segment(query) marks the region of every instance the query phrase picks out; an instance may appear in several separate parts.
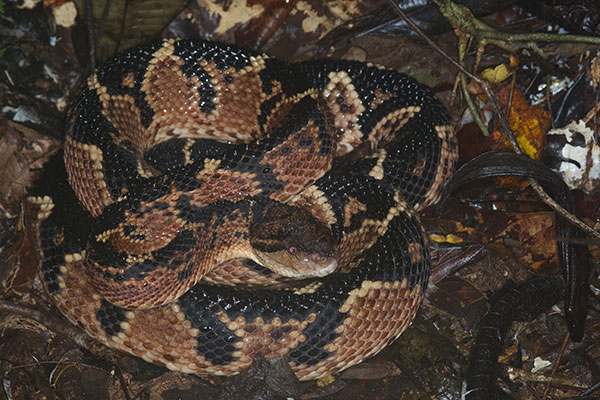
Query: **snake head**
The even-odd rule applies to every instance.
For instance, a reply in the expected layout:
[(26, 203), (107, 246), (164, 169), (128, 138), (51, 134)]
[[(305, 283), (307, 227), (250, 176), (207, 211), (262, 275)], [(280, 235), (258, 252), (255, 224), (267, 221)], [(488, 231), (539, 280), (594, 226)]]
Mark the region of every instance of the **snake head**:
[(332, 272), (337, 268), (336, 241), (328, 227), (308, 212), (298, 207), (290, 206), (275, 202), (268, 201), (254, 216), (250, 229), (250, 242), (258, 263), (283, 276), (298, 278), (323, 276)]

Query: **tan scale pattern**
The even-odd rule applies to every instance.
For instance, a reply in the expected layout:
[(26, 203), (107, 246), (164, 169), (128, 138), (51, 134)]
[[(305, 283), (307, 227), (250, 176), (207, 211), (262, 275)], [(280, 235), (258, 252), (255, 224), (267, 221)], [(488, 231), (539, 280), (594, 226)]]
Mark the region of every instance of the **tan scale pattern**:
[[(105, 336), (99, 321), (95, 318), (101, 299), (86, 280), (80, 256), (74, 256), (61, 270), (60, 284), (63, 294), (54, 299), (68, 319), (108, 346), (128, 352), (149, 362), (163, 365), (172, 370), (190, 373), (230, 375), (247, 368), (259, 351), (268, 358), (283, 356), (306, 340), (302, 332), (317, 316), (311, 313), (305, 321), (291, 319), (284, 324), (278, 317), (267, 323), (260, 318), (247, 322), (242, 316), (231, 321), (226, 314), (219, 314), (219, 319), (237, 336), (243, 340), (236, 345), (240, 349), (232, 354), (239, 359), (227, 365), (213, 365), (196, 351), (197, 344), (195, 337), (198, 333), (191, 325), (177, 305), (168, 305), (151, 309), (127, 312), (128, 321), (120, 323), (123, 332), (110, 338)], [(406, 279), (401, 282), (363, 282), (361, 288), (353, 291), (339, 311), (349, 314), (336, 332), (340, 335), (324, 349), (336, 355), (310, 367), (291, 365), (301, 380), (313, 379), (345, 368), (373, 355), (399, 336), (411, 322), (421, 301), (422, 296), (420, 285), (409, 291)], [(370, 352), (364, 353), (364, 348), (372, 348)]]
[(419, 158), (417, 165), (415, 166), (411, 172), (413, 175), (417, 176), (421, 176), (425, 170), (425, 167), (427, 162), (427, 158), (424, 156)]
[[(248, 367), (259, 351), (267, 358), (283, 356), (306, 340), (302, 332), (317, 316), (311, 313), (305, 321), (291, 319), (284, 324), (278, 317), (267, 323), (261, 317), (248, 322), (242, 316), (231, 321), (225, 313), (219, 314), (219, 319), (237, 336), (243, 340), (234, 345), (240, 349), (231, 354), (239, 359), (227, 365), (213, 365), (196, 351), (197, 342), (194, 337), (199, 334), (185, 318), (178, 305), (167, 305), (146, 310), (126, 311), (128, 321), (119, 323), (123, 332), (109, 338), (103, 335), (103, 330), (98, 320), (94, 317), (101, 304), (101, 297), (91, 289), (91, 285), (86, 280), (80, 256), (61, 267), (60, 285), (63, 292), (55, 300), (67, 318), (74, 324), (79, 326), (108, 346), (128, 352), (149, 362), (163, 365), (172, 370), (188, 373), (223, 375), (231, 375)], [(303, 379), (303, 372), (298, 376)]]
[(344, 71), (330, 72), (328, 76), (330, 81), (325, 87), (322, 94), (334, 118), (334, 126), (341, 138), (338, 144), (338, 149), (335, 156), (341, 156), (348, 153), (362, 142), (363, 134), (358, 123), (359, 116), (365, 111), (364, 107), (348, 73)]
[(378, 106), (382, 104), (387, 100), (393, 97), (394, 95), (393, 93), (389, 92), (384, 92), (381, 88), (377, 88), (374, 94), (374, 98), (370, 104), (370, 109), (375, 110)]
[(421, 107), (416, 106), (401, 108), (390, 113), (381, 119), (374, 127), (368, 135), (368, 140), (372, 143), (377, 143), (384, 142), (389, 138), (386, 136), (402, 127), (417, 113), (421, 111)]
[[(297, 372), (300, 379), (314, 379), (326, 375), (332, 371), (338, 371), (360, 362), (378, 352), (398, 337), (412, 321), (422, 300), (423, 295), (420, 285), (408, 290), (407, 278), (400, 282), (363, 281), (360, 289), (354, 289), (339, 311), (343, 313), (347, 313), (347, 317), (336, 331), (340, 335), (332, 343), (325, 346), (325, 350), (335, 353), (335, 357), (329, 358), (315, 365)], [(292, 363), (292, 369), (298, 367)], [(370, 349), (367, 353), (364, 349)]]
[(176, 305), (172, 305), (141, 311), (134, 311), (128, 312), (129, 321), (120, 323), (124, 332), (110, 338), (104, 335), (104, 330), (96, 317), (96, 310), (100, 309), (101, 303), (101, 297), (92, 289), (92, 285), (87, 281), (82, 262), (65, 263), (61, 270), (60, 285), (63, 292), (54, 299), (57, 305), (68, 319), (108, 346), (125, 351), (140, 357), (147, 361), (165, 365), (170, 369), (193, 373), (199, 369), (189, 367), (194, 365), (211, 366), (208, 362), (202, 363), (202, 359), (195, 349), (196, 343), (193, 329)]
[(259, 352), (263, 354), (266, 358), (281, 357), (285, 355), (302, 343), (306, 341), (306, 337), (302, 332), (308, 325), (316, 320), (316, 314), (310, 314), (304, 322), (293, 318), (284, 323), (278, 316), (269, 322), (264, 321), (262, 317), (258, 317), (254, 320), (248, 321), (243, 317), (238, 317), (232, 321), (224, 312), (218, 315), (220, 321), (226, 325), (226, 327), (242, 340), (234, 345), (241, 350), (233, 353), (233, 356), (239, 357), (241, 362), (250, 364), (255, 355)]
[[(264, 60), (261, 56), (253, 58), (252, 65), (237, 72), (232, 68), (220, 72), (215, 63), (199, 58), (198, 63), (210, 77), (210, 82), (217, 95), (210, 99), (217, 107), (206, 114), (201, 109), (203, 84), (197, 76), (187, 77), (180, 71), (183, 60), (173, 54), (174, 47), (171, 41), (154, 54), (155, 58), (151, 62), (144, 79), (142, 90), (146, 95), (147, 100), (155, 115), (149, 130), (152, 138), (149, 142), (150, 146), (175, 137), (206, 138), (227, 142), (240, 142), (249, 141), (260, 137), (260, 128), (258, 124), (257, 117), (262, 99), (260, 95), (262, 84), (258, 74), (264, 67)], [(226, 82), (226, 76), (232, 76), (233, 82)], [(170, 102), (165, 102), (164, 98), (169, 98)]]
[(70, 136), (67, 136), (64, 146), (65, 162), (70, 184), (84, 206), (95, 216), (99, 216), (104, 208), (112, 203), (112, 199), (105, 183), (102, 163), (103, 157), (102, 152), (96, 146), (77, 142), (73, 140)]
[(363, 212), (367, 210), (367, 205), (359, 201), (355, 198), (350, 196), (349, 201), (344, 207), (344, 227), (349, 227), (351, 222), (351, 218), (359, 212)]
[(299, 288), (295, 288), (291, 289), (295, 295), (310, 294), (312, 294), (316, 292), (323, 284), (323, 283), (319, 281), (315, 281)]
[(109, 122), (116, 128), (119, 133), (111, 132), (111, 137), (116, 143), (121, 144), (126, 141), (130, 142), (132, 146), (123, 146), (128, 148), (132, 151), (136, 151), (141, 155), (142, 151), (146, 149), (147, 134), (141, 122), (139, 109), (135, 105), (133, 97), (126, 95), (108, 95), (108, 89), (100, 84), (95, 74), (88, 79), (88, 87), (96, 92), (102, 104), (102, 113)]
[(297, 278), (285, 276), (272, 272), (268, 275), (263, 274), (247, 267), (241, 259), (234, 259), (219, 265), (207, 274), (202, 277), (202, 282), (224, 286), (230, 286), (256, 288), (258, 286), (281, 289), (288, 289), (294, 292), (294, 294), (313, 293), (322, 286), (322, 282), (313, 282), (303, 286), (291, 285)]
[[(183, 149), (184, 160), (184, 165), (188, 166), (189, 165), (193, 163), (191, 151), (191, 147), (196, 143), (192, 140), (187, 140), (185, 145)], [(220, 163), (220, 160), (212, 160), (215, 161), (219, 161)], [(210, 164), (210, 160), (206, 160), (209, 162)]]
[(243, 263), (242, 259), (237, 259), (223, 263), (202, 277), (202, 281), (207, 283), (227, 286), (248, 287), (262, 286), (279, 287), (290, 281), (290, 278), (274, 273), (266, 275), (248, 268)]
[(411, 208), (406, 202), (398, 193), (394, 197), (397, 206), (389, 208), (386, 217), (380, 220), (365, 218), (359, 228), (349, 233), (344, 232), (342, 237), (338, 246), (338, 252), (340, 256), (337, 263), (348, 270), (355, 266), (356, 260), (353, 264), (352, 259), (355, 254), (361, 254), (367, 249), (371, 247), (376, 242), (378, 237), (382, 236), (387, 230), (389, 222), (396, 216), (401, 213), (407, 212)]
[[(288, 140), (265, 153), (262, 163), (266, 165), (274, 165), (273, 171), (285, 185), (281, 191), (272, 193), (270, 197), (275, 200), (285, 202), (319, 178), (329, 169), (332, 161), (332, 155), (319, 155), (319, 146), (321, 141), (318, 136), (319, 128), (310, 123), (302, 129), (290, 135)], [(259, 188), (260, 183), (255, 173), (251, 173), (236, 171), (219, 167), (220, 160), (205, 160), (205, 168), (196, 175), (196, 179), (203, 183), (200, 190), (189, 192), (193, 198), (193, 205), (201, 207), (222, 199), (236, 200), (259, 194), (263, 191)], [(309, 141), (311, 146), (299, 146), (302, 141)], [(284, 149), (290, 150), (284, 154)]]
[(33, 206), (38, 208), (37, 217), (36, 215), (37, 220), (42, 221), (46, 219), (50, 215), (55, 206), (54, 202), (52, 200), (49, 196), (31, 196), (27, 198), (28, 203)]
[[(182, 219), (171, 213), (169, 209), (161, 210), (152, 210), (152, 203), (142, 203), (140, 213), (125, 212), (125, 217), (116, 228), (107, 230), (96, 236), (96, 240), (100, 242), (111, 242), (118, 251), (125, 251), (132, 254), (142, 254), (157, 250), (163, 247), (173, 240), (186, 224)], [(134, 228), (129, 235), (126, 235), (124, 229), (125, 226)], [(144, 235), (144, 240), (138, 239), (130, 235)], [(172, 203), (166, 203), (172, 206), (176, 200), (175, 198)]]
[(130, 88), (134, 88), (135, 86), (135, 74), (132, 72), (128, 72), (130, 73), (127, 73), (123, 76), (122, 85), (123, 86)]
[[(88, 260), (88, 273), (93, 284), (101, 295), (112, 303), (122, 307), (147, 309), (168, 303), (178, 298), (195, 284), (205, 275), (224, 262), (237, 258), (247, 258), (259, 262), (247, 240), (240, 239), (236, 234), (248, 234), (246, 225), (240, 222), (246, 218), (239, 210), (235, 211), (226, 217), (224, 223), (220, 225), (216, 223), (216, 215), (213, 220), (207, 222), (209, 227), (215, 226), (216, 231), (216, 240), (214, 244), (214, 249), (194, 252), (187, 262), (183, 262), (174, 266), (163, 265), (159, 266), (141, 280), (132, 278), (117, 281), (105, 278), (105, 273), (120, 276), (126, 274), (126, 270), (108, 265), (96, 265)], [(198, 243), (208, 243), (211, 230), (204, 226), (185, 223), (179, 220), (181, 224), (175, 233), (184, 228), (192, 233)], [(145, 260), (150, 257), (149, 252), (155, 249), (150, 249), (139, 247), (138, 255), (131, 251), (129, 268), (135, 268), (136, 264)], [(110, 233), (114, 238), (111, 242), (119, 244), (121, 240), (127, 241), (122, 229)], [(161, 241), (170, 242), (159, 236), (154, 241), (147, 239), (139, 246), (149, 243), (156, 244), (158, 249), (164, 245)], [(164, 215), (160, 219), (150, 221), (155, 225), (160, 225), (160, 221), (167, 221), (174, 216)], [(186, 254), (181, 253), (172, 257), (186, 260)], [(135, 226), (147, 228), (147, 225), (132, 221)], [(189, 271), (186, 278), (182, 280), (181, 275), (185, 271)], [(120, 227), (127, 223), (121, 223)], [(148, 213), (144, 215), (153, 216)], [(164, 230), (158, 233), (163, 234)]]
[[(93, 145), (76, 142), (72, 139), (71, 135), (67, 135), (65, 143), (65, 162), (71, 185), (86, 208), (95, 216), (100, 215), (103, 209), (113, 202), (105, 182), (102, 163), (103, 157), (101, 150)], [(114, 142), (141, 156), (143, 151), (146, 147), (147, 134), (141, 123), (139, 111), (135, 105), (133, 97), (126, 95), (108, 95), (108, 89), (99, 83), (95, 74), (88, 78), (87, 83), (89, 88), (97, 93), (98, 98), (102, 104), (102, 114), (119, 132), (119, 136), (112, 132), (108, 133)], [(142, 176), (153, 176), (153, 170), (142, 161), (142, 157), (138, 169)], [(126, 76), (123, 79), (126, 84), (132, 77)]]
[[(282, 194), (277, 196), (277, 200), (282, 201), (286, 201), (293, 195), (299, 192), (325, 174), (330, 168), (333, 157), (319, 154), (321, 142), (319, 138), (319, 127), (311, 119), (305, 127), (290, 135), (288, 140), (267, 152), (264, 157), (264, 163), (274, 165), (273, 172), (280, 177), (282, 181), (286, 183), (286, 187)], [(309, 146), (300, 146), (301, 142), (309, 142)], [(289, 151), (293, 147), (294, 151)]]
[(291, 198), (288, 202), (288, 204), (311, 210), (314, 216), (327, 226), (331, 226), (336, 222), (336, 218), (330, 204), (328, 203), (327, 198), (321, 190), (315, 185), (310, 185), (301, 192)]
[(260, 184), (256, 178), (256, 174), (252, 173), (244, 173), (227, 169), (218, 168), (213, 171), (209, 170), (204, 170), (195, 177), (203, 183), (202, 190), (196, 190), (188, 193), (193, 199), (191, 204), (197, 207), (202, 207), (215, 201), (223, 199), (238, 200), (250, 196), (254, 196), (259, 194), (263, 191), (258, 187)]
[[(124, 220), (115, 228), (102, 233), (97, 239), (102, 242), (110, 240), (117, 250), (143, 255), (162, 248), (171, 242), (187, 224), (174, 211), (182, 193), (175, 191), (159, 198), (159, 202), (168, 206), (160, 210), (155, 210), (154, 202), (142, 203), (137, 212), (133, 213), (126, 212)], [(263, 163), (274, 166), (274, 171), (278, 176), (283, 177), (284, 189), (271, 195), (274, 200), (285, 201), (324, 174), (330, 168), (332, 156), (320, 155), (319, 128), (311, 122), (297, 132), (291, 133), (287, 141), (264, 154)], [(114, 275), (123, 275), (125, 271), (121, 268), (103, 267), (99, 265), (93, 268), (93, 281), (101, 294), (112, 302), (124, 307), (142, 307), (146, 308), (162, 304), (181, 295), (210, 270), (201, 267), (183, 283), (177, 275), (187, 266), (183, 265), (179, 268), (161, 268), (142, 280), (134, 279), (118, 282), (104, 278), (104, 272)], [(192, 198), (191, 204), (200, 208), (222, 199), (237, 200), (260, 193), (259, 182), (255, 174), (219, 168), (219, 160), (205, 160), (207, 166), (196, 177), (202, 184), (198, 189), (185, 193)], [(142, 261), (146, 258), (142, 256), (134, 260)], [(301, 147), (300, 142), (311, 144)], [(125, 228), (131, 231), (125, 234)], [(136, 239), (141, 236), (145, 239)]]
[[(95, 274), (87, 273), (91, 275), (91, 282), (99, 293), (110, 302), (122, 307), (143, 309), (147, 309), (171, 302), (173, 298), (179, 297), (189, 289), (194, 283), (195, 274), (191, 276), (188, 280), (181, 282), (178, 275), (183, 266), (175, 270), (164, 268), (158, 268), (152, 274), (148, 274), (142, 281), (136, 280), (124, 280), (117, 283), (103, 278), (104, 269)], [(106, 272), (112, 272), (121, 273), (125, 272), (115, 268), (107, 268)], [(198, 273), (201, 269), (197, 268), (193, 271)], [(86, 266), (87, 270), (90, 271), (90, 266)]]
[(60, 268), (61, 274), (59, 278), (59, 285), (61, 289), (61, 293), (52, 299), (61, 310), (64, 315), (74, 324), (80, 327), (104, 343), (107, 342), (100, 323), (95, 317), (95, 312), (100, 306), (101, 298), (95, 291), (92, 285), (88, 282), (82, 262), (75, 262), (69, 263), (65, 262)]
[(373, 157), (377, 157), (377, 161), (371, 170), (368, 175), (378, 180), (382, 180), (384, 177), (384, 171), (383, 164), (386, 159), (387, 155), (387, 151), (383, 148), (374, 153)]
[(410, 256), (411, 259), (411, 263), (416, 264), (422, 262), (423, 258), (423, 250), (421, 244), (417, 242), (413, 242), (409, 244), (408, 248), (408, 252)]
[[(300, 93), (297, 93), (291, 96), (282, 96), (277, 105), (266, 118), (266, 121), (263, 128), (268, 132), (280, 125), (282, 118), (285, 118), (291, 106), (307, 96), (318, 99), (320, 95), (317, 90), (313, 88)], [(282, 92), (281, 82), (277, 81), (273, 81), (274, 86), (271, 93), (262, 97), (264, 101), (269, 99)]]
[(436, 126), (435, 128), (439, 138), (441, 139), (442, 147), (440, 154), (440, 158), (435, 176), (435, 180), (422, 202), (414, 206), (415, 210), (420, 211), (436, 203), (439, 199), (441, 195), (441, 189), (443, 185), (453, 172), (455, 169), (458, 158), (457, 144), (453, 126)]
[[(282, 191), (271, 193), (271, 198), (280, 201), (287, 201), (294, 195), (323, 175), (331, 164), (332, 157), (317, 154), (319, 149), (318, 128), (309, 125), (303, 129), (291, 134), (289, 140), (273, 149), (265, 154), (263, 164), (274, 164), (274, 171), (286, 184)], [(201, 190), (191, 192), (194, 201), (194, 205), (200, 207), (221, 199), (229, 199), (234, 200), (257, 195), (261, 193), (260, 184), (255, 173), (244, 173), (218, 167), (220, 161), (216, 160), (205, 161), (206, 167), (196, 175), (196, 179), (203, 183)], [(308, 139), (313, 144), (303, 150), (297, 143)], [(288, 155), (282, 152), (284, 146), (291, 150)]]

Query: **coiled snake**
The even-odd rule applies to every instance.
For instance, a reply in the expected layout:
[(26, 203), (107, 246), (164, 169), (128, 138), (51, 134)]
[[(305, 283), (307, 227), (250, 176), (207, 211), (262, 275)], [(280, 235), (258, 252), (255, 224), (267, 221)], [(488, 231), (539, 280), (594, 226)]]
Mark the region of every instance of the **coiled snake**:
[(416, 313), (428, 281), (429, 259), (424, 233), (416, 212), (438, 200), (441, 186), (453, 170), (457, 155), (454, 135), (444, 108), (425, 88), (400, 73), (375, 65), (350, 61), (314, 61), (288, 64), (266, 56), (208, 42), (168, 39), (129, 50), (106, 63), (91, 76), (71, 108), (63, 160), (46, 167), (34, 200), (39, 206), (43, 282), (54, 303), (68, 319), (105, 344), (174, 370), (199, 374), (232, 375), (246, 368), (259, 351), (266, 357), (287, 356), (299, 379), (312, 379), (347, 368), (378, 352), (401, 334)]

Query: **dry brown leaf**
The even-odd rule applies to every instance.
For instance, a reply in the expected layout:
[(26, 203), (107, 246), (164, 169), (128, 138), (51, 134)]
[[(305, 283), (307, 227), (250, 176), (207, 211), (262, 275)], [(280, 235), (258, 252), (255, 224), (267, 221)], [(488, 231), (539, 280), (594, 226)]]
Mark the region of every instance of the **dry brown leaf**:
[[(534, 159), (539, 160), (541, 151), (545, 143), (545, 133), (551, 125), (551, 114), (541, 106), (537, 105), (530, 106), (521, 91), (509, 83), (496, 90), (496, 95), (502, 109), (506, 110), (510, 105), (510, 111), (508, 115), (509, 124), (517, 139), (522, 151)], [(508, 150), (512, 150), (510, 144), (498, 126), (492, 134), (499, 146), (499, 149)]]
[(50, 155), (58, 149), (59, 141), (40, 134), (30, 128), (9, 120), (5, 125), (0, 140), (0, 210), (5, 218), (15, 217), (19, 211), (19, 203), (31, 185), (35, 177), (34, 171), (41, 168)]
[(558, 255), (558, 251), (555, 239), (556, 234), (554, 212), (529, 212), (527, 213), (511, 213), (511, 220), (504, 231), (501, 236), (511, 237), (519, 241), (523, 246), (523, 252), (517, 257), (522, 264), (535, 271), (550, 264), (559, 265)]

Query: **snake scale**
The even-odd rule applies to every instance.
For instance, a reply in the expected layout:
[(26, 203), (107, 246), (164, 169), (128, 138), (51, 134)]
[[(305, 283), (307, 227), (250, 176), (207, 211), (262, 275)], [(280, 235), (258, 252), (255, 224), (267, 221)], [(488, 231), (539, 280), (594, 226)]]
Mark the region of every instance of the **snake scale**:
[(299, 379), (313, 379), (345, 369), (380, 351), (403, 332), (414, 316), (426, 289), (429, 271), (428, 245), (417, 212), (438, 200), (441, 187), (453, 170), (458, 155), (453, 131), (444, 108), (426, 88), (394, 70), (363, 62), (331, 60), (291, 63), (212, 42), (166, 39), (126, 51), (101, 66), (90, 78), (70, 108), (63, 158), (57, 156), (45, 169), (31, 200), (39, 206), (42, 280), (54, 304), (73, 323), (104, 344), (174, 370), (198, 374), (233, 375), (248, 367), (257, 352), (269, 357), (286, 356)]

